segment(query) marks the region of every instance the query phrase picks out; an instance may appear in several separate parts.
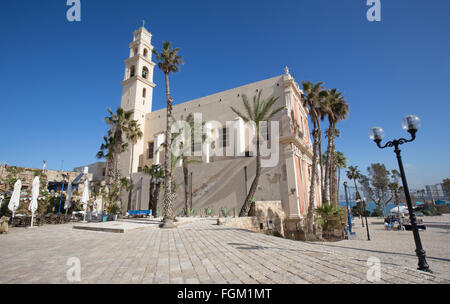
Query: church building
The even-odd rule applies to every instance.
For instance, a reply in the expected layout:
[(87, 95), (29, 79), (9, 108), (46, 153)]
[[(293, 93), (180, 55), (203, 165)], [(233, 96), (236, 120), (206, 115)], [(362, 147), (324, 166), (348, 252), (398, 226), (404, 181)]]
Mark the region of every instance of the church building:
[[(233, 210), (238, 215), (255, 176), (256, 166), (256, 154), (250, 140), (252, 131), (231, 109), (231, 106), (246, 114), (242, 100), (242, 94), (247, 95), (251, 103), (254, 96), (262, 92), (262, 98), (279, 97), (273, 109), (283, 106), (286, 108), (274, 116), (273, 123), (261, 128), (261, 135), (271, 154), (263, 158), (262, 172), (255, 196), (255, 201), (279, 201), (288, 220), (299, 221), (305, 220), (309, 205), (309, 194), (312, 163), (312, 145), (308, 123), (308, 111), (302, 104), (302, 92), (294, 78), (289, 74), (289, 69), (285, 68), (284, 72), (280, 75), (207, 96), (173, 105), (173, 116), (176, 121), (191, 114), (201, 115), (203, 122), (214, 122), (208, 129), (216, 138), (214, 149), (206, 143), (194, 144), (192, 150), (201, 156), (202, 162), (189, 164), (189, 190), (192, 190), (192, 207), (198, 216), (208, 208), (216, 214), (222, 209)], [(160, 145), (164, 142), (164, 134), (166, 126), (166, 108), (152, 112), (152, 103), (153, 91), (156, 86), (153, 80), (156, 65), (152, 60), (151, 35), (144, 26), (133, 33), (133, 40), (129, 46), (129, 58), (125, 60), (125, 74), (122, 83), (122, 92), (121, 107), (134, 112), (133, 119), (137, 120), (142, 128), (143, 136), (134, 147), (121, 155), (121, 174), (128, 177), (131, 169), (135, 186), (132, 196), (132, 210), (144, 210), (149, 208), (149, 176), (141, 172), (143, 167), (158, 164), (163, 165), (163, 150)], [(175, 206), (175, 215), (181, 215), (184, 207), (184, 186), (183, 171), (179, 163), (174, 171), (176, 184), (178, 185)], [(315, 207), (320, 206), (321, 196), (319, 184), (317, 180), (315, 192)], [(160, 195), (159, 206), (162, 210), (163, 190)], [(127, 200), (124, 200), (122, 210), (127, 210)], [(222, 148), (227, 153), (216, 153)], [(159, 88), (164, 89), (163, 82)]]

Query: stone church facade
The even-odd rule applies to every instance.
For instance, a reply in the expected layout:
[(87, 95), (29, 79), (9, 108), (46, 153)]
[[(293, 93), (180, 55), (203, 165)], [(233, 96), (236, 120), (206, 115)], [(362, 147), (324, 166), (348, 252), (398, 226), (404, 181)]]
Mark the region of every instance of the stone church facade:
[[(189, 164), (189, 187), (192, 191), (192, 207), (198, 216), (207, 208), (211, 208), (216, 215), (222, 207), (228, 209), (231, 215), (238, 214), (255, 175), (256, 161), (251, 143), (252, 130), (231, 110), (231, 106), (246, 114), (242, 101), (242, 94), (247, 95), (250, 100), (261, 91), (264, 98), (279, 97), (273, 108), (287, 107), (272, 119), (276, 123), (261, 129), (262, 137), (267, 141), (271, 155), (266, 157), (258, 187), (255, 196), (255, 201), (280, 201), (287, 219), (295, 222), (305, 220), (309, 205), (309, 193), (312, 158), (312, 146), (308, 121), (308, 111), (302, 104), (302, 92), (287, 68), (282, 75), (252, 83), (208, 96), (173, 105), (173, 116), (177, 121), (191, 114), (201, 115), (206, 125), (205, 130), (216, 139), (213, 150), (211, 145), (203, 144), (192, 149), (201, 155), (202, 162)], [(133, 32), (133, 41), (129, 44), (130, 51), (129, 58), (125, 60), (125, 75), (122, 84), (121, 108), (134, 111), (133, 118), (139, 122), (144, 135), (133, 148), (133, 161), (131, 165), (131, 148), (121, 156), (121, 171), (123, 176), (128, 176), (132, 172), (135, 185), (132, 196), (132, 210), (141, 210), (148, 209), (150, 177), (140, 172), (145, 165), (163, 164), (163, 153), (161, 147), (163, 142), (166, 123), (166, 109), (152, 111), (152, 102), (153, 90), (156, 86), (153, 82), (155, 64), (152, 60), (151, 34), (143, 27)], [(179, 163), (174, 172), (177, 185), (176, 214), (181, 214), (184, 207), (184, 186), (183, 171)], [(319, 206), (321, 195), (318, 180), (316, 186), (315, 206)], [(127, 210), (127, 199), (124, 199), (122, 210)], [(216, 147), (228, 152), (221, 156)], [(215, 122), (208, 126), (209, 121)]]

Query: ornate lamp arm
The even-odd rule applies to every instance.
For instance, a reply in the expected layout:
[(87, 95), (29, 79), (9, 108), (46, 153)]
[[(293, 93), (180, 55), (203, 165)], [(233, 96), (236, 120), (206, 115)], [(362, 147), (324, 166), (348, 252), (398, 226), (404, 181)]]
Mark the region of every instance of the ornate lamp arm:
[(407, 140), (409, 139), (400, 138), (400, 139), (387, 142), (384, 146), (381, 146), (381, 139), (376, 139), (375, 141), (378, 147), (382, 149), (389, 147), (394, 147), (398, 150), (398, 146), (404, 144), (404, 143), (408, 143), (414, 141), (416, 137), (416, 134), (417, 130), (410, 130), (408, 131), (411, 135), (411, 139)]

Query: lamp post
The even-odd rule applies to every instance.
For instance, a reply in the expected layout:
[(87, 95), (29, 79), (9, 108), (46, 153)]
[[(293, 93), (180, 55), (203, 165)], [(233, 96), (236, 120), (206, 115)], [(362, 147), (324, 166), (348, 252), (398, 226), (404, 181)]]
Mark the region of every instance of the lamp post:
[(381, 149), (389, 147), (395, 147), (394, 151), (397, 157), (398, 164), (400, 171), (404, 190), (407, 203), (410, 220), (415, 243), (416, 249), (415, 251), (419, 261), (418, 264), (418, 270), (432, 273), (426, 260), (426, 253), (422, 246), (422, 245), (417, 225), (416, 217), (413, 211), (412, 203), (401, 157), (401, 151), (399, 148), (400, 145), (414, 141), (416, 137), (416, 134), (421, 124), (420, 119), (414, 115), (407, 115), (402, 121), (402, 127), (410, 133), (412, 139), (406, 139), (402, 138), (393, 140), (388, 142), (382, 147), (381, 143), (384, 137), (384, 130), (379, 127), (375, 127), (370, 130), (369, 136), (377, 145)]
[(348, 197), (347, 188), (347, 182), (345, 182), (343, 183), (345, 190), (345, 194), (347, 210), (348, 221), (349, 231), (349, 235), (353, 235), (352, 228), (352, 222), (350, 209)]
[[(370, 241), (370, 235), (368, 222), (366, 209), (365, 202), (365, 198), (361, 198), (361, 197), (359, 193), (360, 192), (356, 192), (356, 198), (357, 198), (356, 202), (361, 204), (364, 218), (361, 218), (361, 219), (363, 222), (365, 217), (366, 224), (367, 240)], [(364, 228), (364, 225), (363, 226)]]

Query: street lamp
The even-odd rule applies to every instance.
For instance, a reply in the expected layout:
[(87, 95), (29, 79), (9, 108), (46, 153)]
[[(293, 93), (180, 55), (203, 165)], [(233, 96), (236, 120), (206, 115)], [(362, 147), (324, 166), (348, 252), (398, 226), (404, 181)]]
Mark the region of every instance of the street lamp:
[(406, 139), (402, 138), (393, 140), (388, 142), (383, 146), (381, 146), (382, 139), (384, 138), (384, 133), (383, 129), (379, 127), (375, 127), (370, 130), (369, 135), (370, 139), (374, 141), (379, 148), (383, 149), (389, 147), (395, 147), (394, 151), (396, 154), (400, 171), (407, 204), (413, 234), (416, 247), (415, 251), (419, 261), (418, 264), (418, 269), (427, 272), (432, 273), (426, 260), (426, 253), (422, 246), (422, 245), (417, 225), (416, 217), (413, 211), (412, 203), (406, 178), (402, 162), (399, 146), (403, 144), (411, 142), (415, 140), (417, 132), (421, 125), (420, 119), (414, 115), (407, 115), (402, 121), (402, 127), (411, 134), (411, 139)]
[(344, 182), (345, 193), (347, 209), (348, 222), (349, 230), (349, 238), (350, 240), (350, 236), (355, 235), (355, 234), (356, 233), (352, 232), (352, 224), (351, 213), (351, 209), (349, 203), (347, 189), (347, 182)]
[[(362, 207), (363, 215), (365, 217), (360, 219), (364, 222), (364, 218), (365, 218), (366, 225), (367, 239), (369, 241), (371, 240), (370, 237), (369, 227), (368, 222), (366, 209), (365, 202), (365, 198), (361, 198), (361, 197), (359, 193), (360, 192), (356, 192), (356, 203), (360, 203)], [(363, 226), (364, 228), (364, 223)]]

